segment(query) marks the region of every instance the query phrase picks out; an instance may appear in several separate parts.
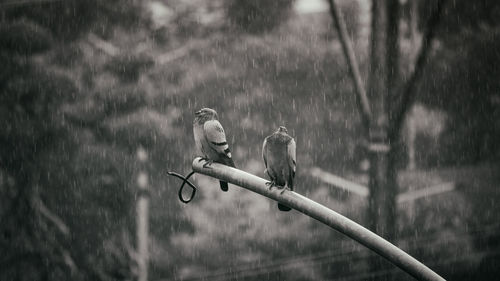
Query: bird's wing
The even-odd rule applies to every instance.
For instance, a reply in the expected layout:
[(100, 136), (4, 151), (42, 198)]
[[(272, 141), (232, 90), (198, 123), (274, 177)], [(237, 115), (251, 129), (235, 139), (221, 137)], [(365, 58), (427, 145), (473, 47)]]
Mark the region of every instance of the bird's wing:
[(264, 140), (262, 150), (262, 155), (264, 162), (266, 169), (267, 167), (267, 156), (266, 158), (267, 150), (266, 152), (267, 148), (267, 136)]
[(296, 144), (293, 138), (292, 138), (288, 144), (287, 147), (288, 160), (288, 164), (291, 169), (293, 172), (294, 175), (296, 171)]
[(203, 127), (204, 131), (205, 137), (210, 147), (214, 150), (219, 154), (224, 155), (229, 158), (231, 158), (231, 153), (228, 146), (224, 130), (222, 126), (218, 120), (210, 120), (205, 122)]
[(292, 138), (288, 144), (287, 147), (287, 152), (288, 166), (290, 170), (289, 174), (288, 183), (288, 187), (293, 191), (295, 172), (296, 174), (296, 144), (293, 138)]

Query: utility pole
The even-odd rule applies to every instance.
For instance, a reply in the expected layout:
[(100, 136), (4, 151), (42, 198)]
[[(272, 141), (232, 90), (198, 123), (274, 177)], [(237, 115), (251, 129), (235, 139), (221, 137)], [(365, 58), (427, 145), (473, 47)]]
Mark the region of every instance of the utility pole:
[(149, 255), (148, 251), (149, 229), (149, 205), (148, 174), (146, 169), (146, 165), (148, 158), (147, 152), (141, 145), (137, 150), (136, 156), (139, 163), (139, 172), (137, 178), (138, 193), (137, 194), (136, 218), (137, 234), (137, 253), (138, 275), (138, 281), (148, 281), (148, 265)]

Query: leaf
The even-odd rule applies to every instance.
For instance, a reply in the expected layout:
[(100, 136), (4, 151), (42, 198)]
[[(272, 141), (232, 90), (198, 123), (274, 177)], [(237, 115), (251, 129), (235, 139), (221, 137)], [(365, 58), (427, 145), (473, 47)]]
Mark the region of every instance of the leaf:
[(46, 51), (51, 47), (53, 40), (50, 31), (30, 21), (23, 20), (6, 24), (2, 24), (0, 27), (0, 45), (0, 49), (21, 55), (29, 56), (41, 52)]

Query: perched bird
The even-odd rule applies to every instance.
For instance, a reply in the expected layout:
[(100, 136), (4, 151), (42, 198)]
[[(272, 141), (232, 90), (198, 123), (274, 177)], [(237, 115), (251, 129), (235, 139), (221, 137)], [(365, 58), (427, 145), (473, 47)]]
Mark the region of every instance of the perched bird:
[[(218, 120), (218, 116), (215, 110), (208, 108), (203, 108), (195, 113), (195, 118), (193, 124), (193, 129), (196, 148), (198, 155), (200, 155), (209, 162), (203, 166), (206, 167), (215, 162), (223, 164), (228, 166), (235, 167), (230, 150), (228, 145), (223, 127)], [(228, 191), (228, 183), (220, 180), (220, 186), (223, 191)]]
[[(293, 138), (287, 134), (287, 129), (281, 125), (276, 132), (265, 138), (263, 143), (262, 154), (266, 168), (265, 171), (271, 180), (270, 184), (270, 189), (274, 186), (279, 186), (283, 188), (283, 193), (286, 188), (293, 191), (293, 185), (296, 168), (296, 144)], [(289, 211), (291, 208), (278, 203), (279, 210), (284, 211)]]

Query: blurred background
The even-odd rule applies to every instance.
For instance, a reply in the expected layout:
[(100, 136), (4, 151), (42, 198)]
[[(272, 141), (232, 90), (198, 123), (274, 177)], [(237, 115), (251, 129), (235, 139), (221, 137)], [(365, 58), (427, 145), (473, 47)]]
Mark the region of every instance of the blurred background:
[[(195, 111), (205, 106), (217, 110), (238, 168), (265, 178), (261, 150), (263, 138), (284, 124), (297, 142), (297, 191), (369, 228), (380, 214), (370, 212), (369, 177), (373, 166), (352, 80), (327, 0), (106, 0), (2, 0), (0, 6), (0, 280), (136, 280), (141, 273), (136, 233), (138, 217), (136, 202), (149, 197), (149, 254), (148, 280), (351, 280), (382, 279), (413, 280), (410, 276), (343, 235), (295, 211), (278, 213), (275, 202), (232, 185), (228, 193), (221, 193), (216, 180), (198, 174), (193, 178), (200, 189), (191, 204), (184, 205), (176, 198), (180, 181), (167, 175), (166, 170), (189, 173), (194, 155), (192, 124)], [(448, 0), (442, 10), (439, 22), (433, 27), (434, 39), (414, 89), (415, 93), (393, 148), (392, 167), (397, 172), (391, 195), (395, 216), (388, 219), (394, 230), (383, 236), (449, 280), (496, 280), (500, 272), (500, 172), (500, 2), (493, 0), (474, 1)], [(398, 53), (396, 88), (410, 79), (437, 0), (400, 0), (396, 22)], [(336, 0), (345, 20), (365, 88), (369, 89), (372, 33), (372, 2), (367, 0)], [(138, 175), (147, 176), (148, 197), (138, 191)], [(375, 105), (381, 95), (369, 95)], [(374, 260), (383, 264), (378, 268), (371, 266)]]

